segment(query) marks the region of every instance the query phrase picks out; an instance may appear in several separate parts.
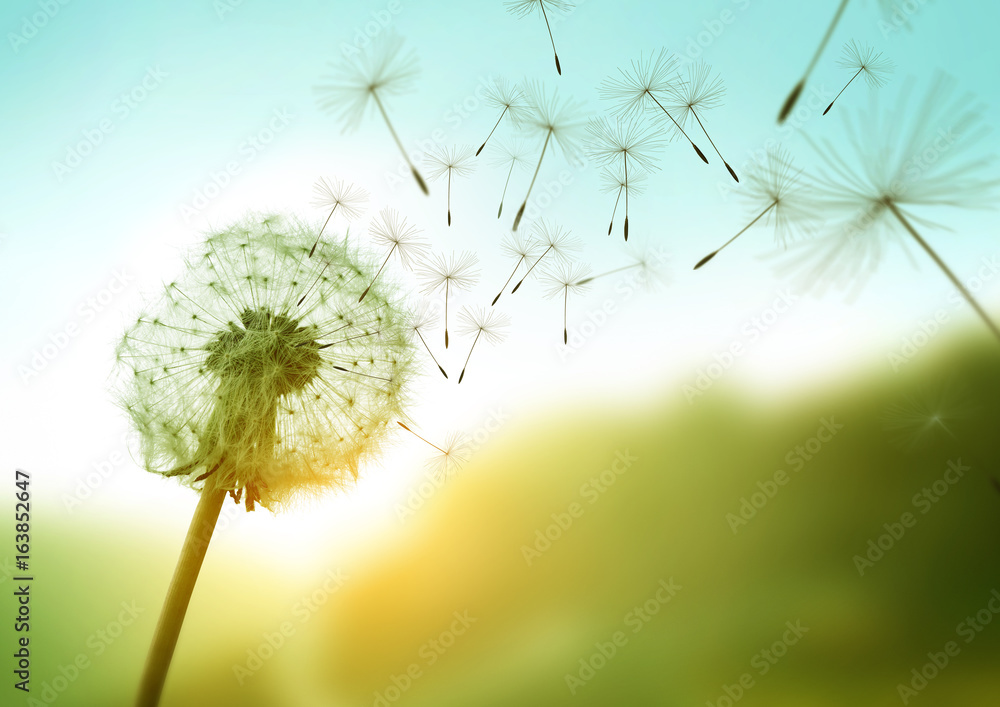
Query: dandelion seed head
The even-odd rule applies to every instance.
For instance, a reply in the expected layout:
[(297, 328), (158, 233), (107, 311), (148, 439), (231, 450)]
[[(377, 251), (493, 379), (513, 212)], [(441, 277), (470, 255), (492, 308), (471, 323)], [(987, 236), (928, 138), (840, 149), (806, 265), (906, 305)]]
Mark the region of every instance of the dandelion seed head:
[(507, 256), (521, 260), (527, 259), (539, 254), (541, 248), (540, 243), (536, 240), (527, 236), (522, 232), (513, 232), (505, 235), (501, 240), (501, 249)]
[(862, 73), (870, 87), (877, 88), (887, 84), (890, 75), (895, 71), (895, 64), (889, 59), (875, 49), (873, 45), (860, 43), (852, 39), (844, 47), (841, 58), (837, 62), (839, 67)]
[(525, 141), (516, 138), (511, 140), (498, 143), (497, 148), (497, 154), (490, 161), (491, 166), (498, 168), (504, 168), (509, 169), (512, 165), (516, 168), (522, 168), (531, 164), (531, 151)]
[(475, 169), (474, 150), (471, 146), (465, 145), (438, 146), (425, 156), (425, 161), (429, 168), (428, 175), (433, 181), (450, 173), (454, 176), (463, 177), (470, 175)]
[(633, 197), (645, 193), (649, 176), (649, 172), (639, 167), (629, 169), (626, 182), (624, 165), (618, 163), (601, 168), (601, 190), (606, 193), (616, 193), (627, 188), (628, 194)]
[(573, 99), (561, 99), (556, 90), (549, 92), (540, 81), (530, 81), (524, 89), (529, 108), (521, 124), (521, 129), (542, 139), (549, 137), (568, 157), (576, 154), (585, 124), (583, 116), (583, 104)]
[(721, 106), (725, 95), (725, 86), (719, 74), (713, 75), (711, 66), (702, 60), (687, 65), (683, 80), (673, 85), (671, 92), (673, 96), (668, 106), (679, 120), (680, 124), (685, 124), (694, 112), (700, 113)]
[(590, 138), (587, 143), (587, 153), (597, 164), (604, 166), (621, 163), (624, 171), (624, 162), (626, 158), (647, 171), (659, 169), (653, 155), (663, 148), (665, 143), (656, 132), (646, 129), (639, 120), (633, 119), (626, 121), (619, 120), (611, 121), (604, 117), (590, 120), (588, 127)]
[(529, 108), (527, 100), (521, 88), (515, 84), (502, 77), (497, 77), (492, 79), (485, 92), (485, 100), (487, 104), (496, 109), (506, 113), (515, 125), (519, 124), (527, 114)]
[(331, 63), (331, 72), (323, 77), (323, 82), (314, 87), (319, 107), (343, 123), (345, 131), (358, 127), (375, 101), (407, 92), (419, 73), (419, 66), (415, 52), (406, 49), (403, 39), (398, 34), (389, 33), (374, 42), (358, 57), (347, 57), (340, 61)]
[[(272, 509), (287, 505), (300, 494), (345, 486), (382, 447), (390, 420), (403, 412), (415, 354), (405, 328), (405, 313), (393, 288), (381, 286), (361, 305), (356, 301), (373, 269), (369, 259), (343, 243), (320, 243), (312, 259), (307, 256), (319, 232), (317, 227), (279, 217), (251, 216), (211, 235), (189, 257), (184, 275), (166, 286), (157, 304), (147, 308), (125, 332), (117, 348), (118, 396), (139, 435), (142, 464), (151, 472), (176, 477), (194, 489), (228, 490), (235, 498), (245, 495), (248, 511), (257, 503)], [(300, 297), (313, 283), (312, 294), (299, 305)]]
[(541, 12), (543, 8), (547, 12), (565, 12), (572, 9), (574, 5), (566, 0), (507, 0), (504, 4), (508, 11), (521, 19), (535, 11)]
[(382, 209), (369, 226), (369, 232), (374, 242), (383, 247), (394, 251), (398, 255), (403, 266), (409, 269), (424, 257), (430, 246), (428, 242), (421, 237), (421, 231), (412, 225), (394, 209), (390, 207)]
[(337, 209), (348, 220), (356, 219), (363, 215), (365, 207), (369, 199), (369, 193), (364, 189), (339, 179), (328, 180), (322, 176), (314, 186), (315, 197), (312, 205), (325, 209)]
[(496, 309), (483, 307), (463, 307), (459, 313), (457, 331), (464, 336), (474, 336), (481, 335), (484, 340), (491, 344), (496, 344), (502, 341), (510, 324), (510, 317)]
[(448, 256), (437, 254), (431, 256), (417, 271), (418, 277), (423, 281), (425, 294), (432, 294), (443, 291), (447, 288), (452, 291), (457, 290), (467, 290), (474, 286), (479, 276), (479, 271), (476, 267), (479, 258), (472, 252), (466, 251), (461, 253), (452, 253)]
[(590, 289), (592, 269), (584, 263), (576, 262), (563, 262), (547, 268), (543, 273), (541, 278), (546, 287), (544, 294), (548, 298), (562, 297), (569, 293), (576, 294), (584, 292)]
[(444, 480), (449, 478), (459, 471), (468, 460), (471, 448), (470, 440), (461, 432), (452, 432), (447, 435), (440, 451), (426, 461), (426, 468), (438, 479)]
[(659, 110), (655, 100), (666, 101), (678, 88), (681, 81), (678, 71), (678, 59), (664, 48), (657, 53), (648, 56), (640, 55), (639, 59), (632, 61), (629, 69), (619, 68), (618, 75), (605, 78), (599, 89), (600, 98), (612, 102), (612, 113), (620, 118), (637, 117), (648, 110)]
[(783, 246), (797, 237), (811, 233), (816, 223), (814, 206), (809, 199), (809, 188), (801, 170), (794, 166), (790, 153), (781, 146), (768, 148), (762, 162), (755, 165), (745, 177), (745, 183), (740, 195), (755, 212), (769, 209), (764, 218), (764, 224), (773, 223), (775, 242)]
[(533, 225), (532, 234), (540, 244), (540, 248), (553, 257), (562, 262), (581, 249), (579, 240), (571, 236), (571, 231), (544, 219), (540, 219)]
[(907, 394), (902, 400), (887, 407), (881, 415), (883, 429), (890, 434), (893, 443), (908, 452), (943, 440), (957, 441), (958, 423), (973, 416), (977, 410), (969, 401), (966, 392), (955, 387), (953, 382), (928, 390)]

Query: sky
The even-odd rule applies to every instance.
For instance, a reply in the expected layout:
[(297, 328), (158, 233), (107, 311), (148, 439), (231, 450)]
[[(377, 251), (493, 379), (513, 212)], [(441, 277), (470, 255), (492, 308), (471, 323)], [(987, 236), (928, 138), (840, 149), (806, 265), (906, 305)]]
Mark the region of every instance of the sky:
[[(437, 180), (425, 197), (407, 175), (385, 125), (372, 114), (350, 132), (317, 105), (315, 88), (333, 63), (367, 50), (390, 33), (398, 33), (419, 58), (420, 73), (409, 92), (386, 100), (395, 128), (414, 156), (439, 145), (479, 145), (499, 114), (484, 102), (484, 87), (494, 77), (534, 80), (580, 102), (580, 122), (608, 112), (597, 91), (601, 81), (640, 56), (667, 47), (685, 64), (705, 59), (726, 83), (725, 101), (709, 113), (705, 125), (729, 163), (744, 175), (763, 146), (778, 139), (807, 173), (818, 163), (803, 136), (843, 140), (843, 118), (868, 104), (873, 89), (855, 82), (826, 117), (819, 112), (851, 75), (835, 62), (848, 39), (871, 43), (895, 62), (897, 71), (878, 93), (879, 106), (892, 106), (908, 76), (921, 91), (943, 69), (995, 115), (996, 62), (989, 59), (1000, 10), (994, 2), (905, 2), (908, 27), (898, 27), (886, 3), (852, 2), (813, 72), (799, 108), (783, 127), (774, 120), (785, 97), (799, 79), (837, 3), (743, 0), (685, 3), (579, 1), (573, 10), (551, 19), (563, 73), (557, 76), (541, 17), (514, 17), (499, 3), (199, 1), (159, 4), (4, 2), (0, 20), (6, 39), (0, 51), (4, 169), (0, 173), (0, 294), (5, 330), (2, 374), (6, 463), (47, 469), (55, 500), (74, 492), (86, 472), (110, 463), (115, 471), (81, 513), (99, 514), (135, 498), (154, 504), (168, 531), (184, 524), (185, 491), (139, 474), (123, 440), (128, 428), (109, 391), (114, 345), (145, 300), (182, 270), (184, 252), (206, 232), (252, 211), (280, 210), (318, 221), (325, 215), (310, 203), (319, 176), (347, 178), (372, 193), (367, 214), (353, 228), (361, 234), (376, 211), (390, 205), (411, 219), (439, 252), (470, 250), (478, 254), (481, 282), (455, 306), (487, 303), (512, 264), (499, 248), (531, 172), (514, 173), (502, 219), (493, 218), (506, 173), (489, 165), (490, 149), (477, 159), (475, 173), (452, 184), (453, 226), (445, 224), (445, 183)], [(540, 170), (534, 196), (545, 195), (537, 215), (570, 230), (582, 242), (578, 257), (597, 274), (626, 265), (640, 252), (658, 261), (654, 285), (640, 288), (625, 270), (569, 300), (570, 347), (562, 344), (561, 301), (547, 298), (538, 280), (499, 301), (514, 322), (503, 343), (478, 352), (461, 387), (430, 372), (420, 382), (413, 417), (432, 440), (460, 430), (484, 444), (504, 434), (506, 420), (546, 419), (577, 403), (611, 411), (679, 400), (713, 364), (763, 399), (820, 388), (863, 369), (891, 371), (887, 357), (938, 317), (941, 330), (981, 326), (967, 307), (949, 301), (950, 284), (916, 248), (888, 250), (859, 298), (801, 293), (779, 267), (784, 257), (767, 227), (756, 227), (702, 271), (691, 266), (755, 215), (712, 152), (707, 166), (676, 140), (659, 155), (659, 168), (630, 206), (630, 241), (605, 231), (613, 200), (600, 190), (597, 168), (550, 151)], [(926, 237), (963, 280), (980, 277), (975, 293), (989, 310), (1000, 306), (996, 212), (951, 209)], [(370, 475), (350, 504), (334, 502), (338, 518), (392, 518), (391, 504), (420, 480), (428, 449), (414, 439), (400, 439), (384, 463), (396, 473)], [(399, 268), (392, 274), (419, 299), (418, 282)], [(977, 146), (985, 156), (997, 150), (997, 135), (989, 132)], [(467, 341), (448, 351), (448, 366), (458, 369)], [(140, 501), (132, 511), (138, 519), (151, 511)]]

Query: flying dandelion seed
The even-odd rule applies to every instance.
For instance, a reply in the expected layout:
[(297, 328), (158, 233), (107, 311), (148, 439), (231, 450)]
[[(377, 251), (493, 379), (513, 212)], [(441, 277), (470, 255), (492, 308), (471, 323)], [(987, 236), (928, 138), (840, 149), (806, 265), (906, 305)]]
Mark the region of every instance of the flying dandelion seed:
[(491, 166), (509, 169), (507, 175), (498, 210), (497, 216), (498, 220), (502, 213), (506, 193), (512, 175), (515, 168), (521, 169), (530, 165), (528, 158), (528, 148), (523, 141), (515, 139), (507, 143), (500, 143), (499, 148), (500, 155), (492, 160)]
[(778, 115), (778, 123), (782, 124), (794, 108), (811, 74), (830, 39), (846, 8), (849, 0), (841, 0), (837, 10), (813, 57), (800, 80), (795, 86), (787, 97)]
[(938, 266), (999, 341), (1000, 329), (916, 228), (941, 226), (911, 213), (910, 207), (938, 207), (991, 208), (996, 202), (1000, 180), (993, 170), (994, 156), (977, 151), (969, 156), (985, 133), (982, 106), (969, 94), (957, 94), (955, 80), (940, 73), (914, 110), (909, 105), (914, 82), (907, 80), (893, 111), (879, 110), (878, 94), (872, 94), (869, 107), (852, 117), (845, 113), (846, 141), (839, 142), (807, 140), (826, 164), (816, 180), (817, 204), (829, 214), (828, 222), (841, 227), (803, 247), (789, 266), (803, 269), (802, 284), (823, 289), (831, 285), (856, 295), (877, 265), (889, 240), (904, 246), (907, 233)]
[(548, 283), (549, 288), (544, 295), (549, 298), (555, 298), (561, 295), (564, 300), (564, 345), (568, 343), (568, 297), (571, 291), (575, 294), (580, 293), (589, 288), (589, 284), (594, 278), (590, 276), (590, 267), (583, 264), (577, 263), (564, 263), (545, 273), (542, 277)]
[(602, 182), (602, 192), (616, 194), (615, 202), (607, 234), (610, 235), (613, 229), (614, 219), (623, 194), (626, 194), (626, 202), (628, 196), (639, 196), (645, 192), (645, 183), (648, 178), (648, 173), (640, 168), (636, 168), (629, 174), (627, 180), (622, 165), (616, 165), (602, 168), (601, 178)]
[(550, 260), (555, 259), (560, 262), (565, 262), (571, 253), (579, 249), (578, 241), (572, 238), (569, 231), (555, 225), (551, 225), (543, 220), (539, 220), (536, 224), (533, 231), (540, 248), (545, 248), (528, 270), (511, 291), (511, 295), (518, 290), (525, 280), (546, 255), (551, 255)]
[(481, 153), (504, 117), (509, 115), (511, 122), (518, 126), (527, 112), (528, 106), (524, 94), (520, 88), (509, 83), (506, 79), (496, 77), (486, 91), (485, 102), (497, 109), (502, 110), (493, 128), (475, 154), (476, 157)]
[(661, 279), (659, 271), (654, 265), (653, 260), (660, 264), (666, 259), (664, 254), (657, 252), (652, 254), (648, 253), (633, 254), (634, 262), (628, 265), (622, 266), (594, 275), (588, 275), (573, 283), (578, 286), (588, 285), (594, 281), (619, 273), (631, 270), (638, 270), (636, 280), (642, 285), (651, 285), (657, 280)]
[(504, 333), (510, 322), (510, 317), (495, 310), (481, 307), (477, 308), (464, 308), (459, 314), (459, 333), (464, 336), (476, 335), (457, 383), (462, 383), (472, 353), (481, 337), (489, 344), (494, 345), (502, 341)]
[[(308, 256), (318, 228), (279, 217), (249, 217), (229, 228), (209, 235), (201, 248), (189, 257), (184, 275), (168, 285), (156, 306), (127, 328), (117, 350), (118, 397), (142, 440), (139, 455), (147, 471), (178, 479), (201, 495), (160, 617), (144, 671), (137, 705), (157, 704), (191, 593), (226, 494), (251, 511), (257, 503), (271, 510), (287, 506), (302, 495), (348, 485), (364, 462), (376, 459), (391, 420), (402, 415), (414, 356), (397, 292), (382, 285), (360, 306), (356, 298), (373, 269), (368, 257), (342, 243), (320, 243), (312, 260)], [(295, 305), (306, 282), (321, 281), (305, 308)]]
[(381, 210), (378, 216), (370, 223), (369, 232), (373, 241), (383, 247), (388, 247), (389, 251), (368, 287), (361, 294), (358, 301), (363, 301), (393, 254), (397, 254), (403, 266), (408, 269), (412, 269), (416, 261), (423, 257), (430, 245), (420, 237), (420, 230), (408, 224), (405, 218), (401, 217), (394, 209), (388, 207)]
[(702, 61), (687, 66), (687, 80), (677, 84), (674, 91), (675, 101), (671, 106), (679, 117), (678, 122), (685, 126), (689, 117), (693, 117), (733, 179), (739, 183), (738, 176), (722, 155), (714, 141), (708, 133), (701, 116), (704, 112), (721, 105), (725, 94), (725, 88), (720, 75), (712, 76), (710, 66)]
[(434, 473), (437, 478), (447, 478), (460, 469), (462, 464), (466, 461), (468, 442), (461, 433), (452, 433), (447, 436), (443, 447), (433, 443), (402, 422), (396, 422), (399, 426), (438, 452), (435, 456), (428, 461), (427, 467)]
[(451, 189), (453, 177), (466, 177), (474, 171), (474, 166), (472, 150), (470, 146), (453, 146), (436, 149), (426, 156), (426, 161), (430, 168), (429, 177), (434, 180), (447, 175), (448, 182), (447, 191), (447, 225), (451, 227)]
[[(619, 195), (625, 194), (624, 240), (628, 241), (629, 225), (628, 217), (629, 189), (629, 161), (632, 161), (633, 173), (637, 167), (648, 172), (658, 168), (652, 154), (663, 147), (664, 142), (652, 132), (645, 130), (639, 122), (634, 119), (628, 122), (618, 120), (613, 124), (605, 118), (593, 119), (588, 126), (591, 137), (588, 143), (588, 155), (599, 165), (607, 167), (620, 166), (623, 179)], [(609, 235), (613, 226), (614, 212), (609, 230)]]
[(807, 190), (800, 170), (794, 168), (789, 153), (781, 147), (768, 149), (763, 162), (749, 174), (744, 190), (740, 194), (760, 212), (743, 228), (720, 247), (703, 258), (694, 266), (695, 271), (708, 263), (720, 252), (762, 219), (767, 223), (773, 219), (775, 241), (782, 245), (791, 237), (808, 228), (813, 218), (813, 210), (807, 200)]
[(443, 367), (431, 350), (424, 337), (422, 331), (433, 327), (435, 319), (432, 315), (429, 308), (425, 305), (416, 310), (411, 316), (408, 323), (408, 327), (416, 334), (433, 361), (438, 367), (443, 376), (447, 379), (448, 375)]
[(340, 207), (341, 214), (348, 220), (358, 219), (364, 212), (364, 207), (369, 198), (369, 193), (364, 189), (335, 178), (332, 183), (324, 178), (320, 178), (314, 188), (316, 197), (312, 203), (319, 208), (330, 209), (326, 218), (309, 253), (309, 258), (313, 256), (320, 239), (326, 227), (336, 211)]
[(505, 4), (510, 13), (522, 18), (530, 14), (535, 10), (539, 10), (545, 21), (554, 54), (557, 73), (561, 76), (561, 67), (546, 9), (550, 12), (566, 12), (573, 9), (574, 5), (566, 0), (508, 0)]
[(957, 423), (972, 416), (976, 410), (963, 395), (959, 394), (952, 386), (942, 386), (937, 391), (908, 394), (901, 402), (893, 404), (886, 408), (882, 416), (883, 429), (892, 434), (892, 442), (907, 451), (911, 451), (925, 444), (930, 444), (942, 436), (957, 441), (956, 431)]
[(536, 253), (540, 247), (539, 243), (533, 239), (520, 235), (522, 234), (513, 233), (501, 240), (501, 249), (509, 256), (516, 259), (514, 268), (512, 270), (510, 275), (499, 292), (493, 300), (491, 306), (495, 305), (523, 262), (524, 263)]
[(455, 291), (469, 290), (476, 282), (479, 272), (475, 267), (479, 260), (474, 253), (466, 251), (460, 254), (452, 253), (450, 258), (440, 255), (435, 256), (418, 271), (418, 276), (424, 281), (424, 293), (429, 295), (444, 292), (444, 336), (445, 348), (449, 347), (448, 314), (449, 301), (451, 293)]
[(629, 117), (636, 117), (646, 111), (661, 112), (669, 119), (674, 128), (692, 147), (703, 162), (707, 164), (709, 160), (684, 130), (665, 105), (678, 90), (682, 81), (678, 73), (678, 60), (665, 49), (661, 49), (658, 55), (645, 58), (641, 55), (638, 61), (632, 60), (631, 70), (619, 69), (620, 77), (608, 77), (602, 83), (600, 89), (600, 97), (614, 104), (613, 114), (620, 118)]
[(426, 183), (412, 162), (388, 116), (385, 107), (385, 98), (405, 93), (420, 72), (414, 52), (404, 52), (403, 40), (397, 35), (389, 34), (380, 43), (375, 43), (355, 60), (347, 58), (340, 62), (331, 64), (332, 73), (323, 77), (328, 81), (315, 87), (319, 107), (331, 113), (344, 124), (345, 130), (357, 128), (369, 112), (369, 106), (374, 105), (386, 124), (401, 154), (409, 167), (414, 178), (425, 195), (429, 193)]
[(843, 55), (837, 66), (856, 72), (825, 110), (823, 115), (827, 114), (832, 108), (835, 102), (858, 76), (864, 74), (866, 81), (871, 88), (878, 88), (884, 86), (895, 67), (894, 63), (887, 58), (883, 58), (882, 52), (876, 52), (872, 45), (860, 45), (852, 39), (844, 48)]
[(538, 162), (526, 195), (513, 223), (512, 231), (516, 231), (524, 213), (548, 147), (551, 141), (568, 157), (576, 153), (578, 136), (583, 123), (580, 117), (583, 106), (574, 100), (561, 101), (555, 91), (549, 96), (540, 83), (535, 82), (528, 85), (526, 92), (531, 109), (523, 122), (526, 131), (539, 137), (545, 136)]

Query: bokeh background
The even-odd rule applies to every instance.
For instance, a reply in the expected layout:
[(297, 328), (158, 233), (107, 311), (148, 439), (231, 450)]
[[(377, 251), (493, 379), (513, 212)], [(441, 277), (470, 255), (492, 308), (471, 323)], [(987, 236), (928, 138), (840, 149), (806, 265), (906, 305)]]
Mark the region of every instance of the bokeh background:
[[(535, 192), (550, 195), (539, 212), (582, 239), (581, 260), (603, 273), (645, 251), (657, 264), (648, 282), (611, 276), (570, 302), (571, 346), (561, 343), (561, 306), (535, 281), (498, 303), (514, 322), (504, 343), (477, 352), (463, 385), (441, 379), (429, 361), (411, 414), (423, 435), (436, 442), (460, 432), (469, 440), (465, 463), (444, 481), (426, 468), (434, 450), (403, 434), (351, 493), (316, 499), (280, 516), (226, 506), (196, 589), (164, 694), (163, 705), (843, 705), (996, 705), (997, 694), (1000, 491), (995, 427), (1000, 408), (997, 343), (920, 251), (889, 250), (857, 299), (799, 291), (767, 227), (751, 231), (702, 272), (690, 267), (754, 216), (716, 158), (707, 167), (676, 142), (630, 211), (630, 243), (605, 235), (610, 204), (593, 166), (546, 156)], [(127, 424), (108, 390), (115, 342), (148, 293), (180, 271), (184, 251), (206, 231), (251, 210), (283, 210), (319, 221), (311, 190), (319, 176), (347, 178), (372, 192), (367, 218), (392, 205), (421, 227), (437, 251), (473, 250), (480, 260), (481, 282), (455, 304), (486, 304), (512, 265), (499, 248), (531, 172), (515, 174), (502, 221), (494, 218), (505, 173), (485, 163), (453, 186), (453, 227), (446, 228), (443, 182), (420, 194), (383, 125), (373, 118), (350, 134), (317, 107), (315, 90), (332, 62), (396, 31), (420, 57), (421, 75), (412, 92), (388, 102), (396, 129), (416, 156), (437, 142), (478, 145), (497, 119), (480, 89), (491, 77), (530, 78), (584, 103), (580, 120), (605, 112), (596, 86), (642, 53), (668, 47), (683, 61), (708, 60), (727, 82), (726, 102), (709, 114), (711, 135), (741, 175), (768, 141), (779, 140), (808, 172), (816, 162), (803, 136), (841, 140), (844, 117), (869, 101), (869, 88), (855, 83), (827, 117), (819, 113), (848, 77), (835, 61), (848, 38), (874, 43), (898, 65), (879, 102), (890, 111), (907, 76), (923, 89), (942, 68), (995, 115), (997, 5), (983, 2), (851, 2), (796, 111), (783, 127), (774, 120), (835, 11), (837, 2), (585, 2), (553, 20), (564, 75), (556, 76), (541, 17), (515, 18), (500, 3), (182, 1), (161, 6), (52, 2), (6, 2), (0, 10), (3, 154), (0, 176), (0, 291), (4, 325), (1, 459), (10, 480), (4, 510), (0, 610), (13, 617), (13, 468), (33, 473), (32, 695), (0, 685), (3, 704), (128, 705), (195, 500), (194, 493), (141, 471), (130, 455)], [(990, 312), (1000, 312), (996, 212), (953, 210), (927, 238)], [(735, 342), (745, 351), (699, 396), (684, 393)], [(909, 511), (916, 522), (867, 567), (856, 562)], [(67, 153), (101, 125), (110, 126), (78, 165), (64, 171)], [(953, 640), (958, 650), (921, 688), (918, 672)], [(194, 202), (233, 161), (238, 169), (203, 207)], [(458, 370), (469, 342), (461, 341), (447, 353), (446, 366)], [(130, 107), (121, 100), (145, 79), (150, 90)], [(3, 619), (3, 654), (13, 651), (12, 620)], [(984, 156), (998, 147), (992, 132), (977, 145)], [(770, 323), (778, 298), (793, 302)], [(810, 90), (825, 99), (808, 109)]]

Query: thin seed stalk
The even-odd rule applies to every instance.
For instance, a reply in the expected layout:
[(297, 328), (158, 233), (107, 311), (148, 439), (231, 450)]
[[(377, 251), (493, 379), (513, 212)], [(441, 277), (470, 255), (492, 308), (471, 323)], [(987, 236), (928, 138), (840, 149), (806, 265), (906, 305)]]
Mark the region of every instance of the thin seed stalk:
[(782, 124), (794, 108), (804, 88), (809, 76), (814, 68), (833, 33), (848, 3), (848, 0), (842, 0), (835, 15), (826, 32), (817, 50), (802, 77), (786, 98), (778, 117), (778, 123)]
[(553, 37), (550, 24), (545, 13), (544, 1), (539, 3), (547, 28), (554, 53), (556, 67), (558, 75), (561, 75), (561, 67)]
[(466, 361), (464, 365), (458, 382), (459, 384), (462, 382), (468, 363), (471, 358), (471, 355), (474, 349), (483, 330), (480, 328), (473, 343), (471, 347)]
[(539, 173), (543, 159), (553, 131), (550, 128), (544, 142), (540, 157), (524, 200), (516, 216), (514, 223), (512, 227), (512, 231), (516, 231), (522, 217), (535, 182)]
[(919, 234), (891, 201), (885, 201), (886, 205), (904, 227), (951, 281), (960, 293), (980, 317), (996, 338), (1000, 341), (1000, 329), (993, 321), (964, 285), (931, 247)]
[(826, 115), (831, 109), (836, 101), (856, 78), (863, 72), (865, 67), (863, 65), (854, 76), (847, 83), (841, 90), (824, 111), (822, 115)]
[(170, 584), (147, 658), (135, 707), (154, 707), (158, 704), (172, 657), (194, 586), (196, 582), (226, 494), (224, 490), (206, 490), (202, 492), (181, 551), (177, 566)]
[(421, 175), (411, 161), (386, 112), (383, 105), (378, 96), (377, 91), (372, 91), (371, 93), (382, 116), (404, 159), (411, 170), (411, 172), (424, 194), (429, 196), (429, 191)]
[(496, 129), (499, 125), (502, 119), (508, 110), (509, 106), (505, 106), (493, 129), (490, 132), (488, 136), (477, 151), (475, 157), (479, 155), (485, 147), (488, 141), (492, 136)]

